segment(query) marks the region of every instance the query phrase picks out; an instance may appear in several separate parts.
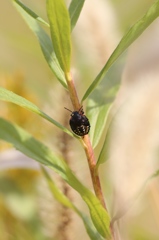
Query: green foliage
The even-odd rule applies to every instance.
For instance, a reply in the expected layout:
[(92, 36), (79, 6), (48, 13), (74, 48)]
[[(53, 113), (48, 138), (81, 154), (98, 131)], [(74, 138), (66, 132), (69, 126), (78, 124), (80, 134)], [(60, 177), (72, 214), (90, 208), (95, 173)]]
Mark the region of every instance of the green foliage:
[(88, 234), (90, 237), (90, 239), (95, 240), (97, 239), (102, 240), (103, 238), (98, 233), (95, 229), (90, 220), (85, 214), (78, 210), (76, 206), (62, 193), (56, 185), (55, 183), (48, 174), (44, 167), (42, 167), (42, 170), (46, 178), (47, 182), (54, 197), (54, 198), (64, 206), (73, 210), (82, 220), (84, 224)]
[(129, 30), (122, 38), (120, 42), (100, 72), (92, 83), (87, 90), (82, 99), (84, 101), (90, 94), (98, 85), (99, 83), (110, 68), (125, 50), (140, 36), (143, 32), (159, 15), (159, 1), (156, 1), (150, 8), (144, 16), (136, 23), (132, 26)]
[(33, 32), (36, 36), (40, 45), (41, 49), (46, 60), (49, 66), (57, 78), (64, 87), (67, 88), (66, 82), (63, 70), (62, 70), (55, 54), (53, 46), (49, 36), (47, 34), (42, 28), (36, 20), (36, 19), (40, 19), (37, 16), (38, 15), (34, 13), (23, 4), (17, 0), (14, 0), (14, 2), (15, 6), (22, 16), (29, 27)]
[(59, 123), (40, 110), (37, 106), (24, 98), (16, 94), (1, 87), (0, 88), (0, 100), (1, 100), (13, 103), (26, 109), (37, 114), (53, 124), (71, 136), (74, 136), (71, 132)]
[(91, 123), (91, 127), (90, 136), (93, 147), (94, 148), (99, 144), (101, 139), (105, 134), (109, 120), (110, 116), (110, 111), (112, 107), (116, 94), (119, 88), (120, 80), (121, 77), (119, 67), (121, 68), (122, 64), (123, 58), (120, 58), (113, 66), (110, 70), (107, 75), (91, 94), (89, 96), (87, 102), (87, 110), (89, 119)]
[[(90, 136), (92, 143), (94, 149), (98, 144), (101, 138), (106, 127), (107, 118), (108, 118), (111, 107), (117, 91), (118, 89), (118, 85), (112, 86), (105, 85), (105, 81), (104, 84), (99, 85), (91, 95), (89, 96), (88, 101), (87, 108), (88, 114), (89, 120), (90, 118), (91, 126)], [(105, 93), (101, 90), (103, 89), (107, 89), (107, 92)]]
[(80, 13), (84, 4), (85, 0), (72, 0), (69, 7), (69, 11), (71, 24), (71, 28), (72, 30), (75, 26), (78, 19), (80, 15)]
[[(87, 189), (76, 177), (62, 158), (59, 157), (54, 153), (47, 147), (45, 145), (38, 141), (25, 131), (16, 125), (12, 124), (1, 118), (0, 119), (0, 139), (1, 139), (10, 143), (18, 150), (25, 154), (27, 156), (38, 161), (38, 162), (47, 166), (54, 170), (57, 173), (73, 188), (79, 193), (89, 208), (91, 217), (93, 222), (100, 234), (104, 237), (109, 237), (110, 235), (109, 229), (110, 221), (108, 214), (99, 201), (90, 190)], [(66, 198), (65, 201), (66, 204)]]
[[(52, 193), (58, 202), (76, 212), (83, 222), (89, 236), (93, 240), (106, 238), (111, 239), (110, 226), (110, 218), (108, 213), (104, 208), (97, 197), (79, 181), (75, 174), (71, 170), (64, 160), (42, 143), (37, 140), (28, 133), (19, 127), (1, 118), (0, 119), (0, 139), (10, 143), (17, 149), (26, 155), (40, 163), (50, 168), (60, 175), (72, 188), (76, 190), (87, 205), (90, 212), (91, 219), (83, 213), (58, 189), (56, 185), (51, 179), (43, 167), (43, 172), (45, 176)], [(67, 85), (65, 77), (70, 70), (71, 60), (71, 39), (70, 35), (72, 30), (76, 24), (85, 1), (83, 0), (72, 0), (68, 11), (63, 0), (47, 0), (47, 13), (49, 24), (18, 0), (13, 0), (15, 6), (22, 16), (27, 24), (36, 36), (40, 45), (43, 54), (49, 66), (56, 77), (65, 89), (67, 89)], [(103, 68), (84, 94), (82, 101), (88, 99), (87, 106), (88, 114), (91, 124), (91, 129), (90, 136), (94, 149), (106, 132), (105, 139), (99, 155), (96, 167), (105, 162), (108, 158), (109, 140), (109, 132), (112, 119), (110, 115), (110, 111), (119, 86), (119, 81), (110, 85), (110, 78), (105, 76), (108, 71), (124, 52), (159, 15), (159, 0), (154, 3), (143, 17), (137, 22), (130, 29), (123, 37)], [(59, 123), (40, 110), (37, 106), (25, 99), (3, 88), (0, 88), (0, 100), (10, 102), (20, 106), (39, 115), (59, 128), (59, 129), (73, 137), (80, 139)], [(51, 39), (41, 26), (41, 24), (49, 28)], [(106, 89), (105, 94), (101, 95), (101, 88)], [(152, 177), (159, 176), (157, 171)], [(99, 84), (103, 78), (103, 83)]]
[(17, 0), (12, 0), (14, 1), (23, 9), (24, 9), (25, 12), (29, 14), (27, 15), (29, 15), (36, 20), (48, 27), (49, 27), (49, 24), (40, 17), (30, 9), (21, 2)]
[(71, 49), (70, 30), (70, 20), (68, 10), (67, 10), (63, 0), (47, 0), (47, 11), (48, 17), (50, 24), (50, 29), (52, 41), (54, 48), (55, 53), (62, 69), (66, 73), (70, 71), (70, 67)]

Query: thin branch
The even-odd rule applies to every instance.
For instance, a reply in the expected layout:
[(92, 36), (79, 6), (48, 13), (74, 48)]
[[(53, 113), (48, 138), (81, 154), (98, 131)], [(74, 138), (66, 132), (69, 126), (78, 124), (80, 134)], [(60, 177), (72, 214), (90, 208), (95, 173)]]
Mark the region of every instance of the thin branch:
[[(98, 171), (96, 167), (96, 161), (93, 149), (88, 135), (86, 135), (82, 137), (81, 141), (84, 148), (88, 163), (88, 164), (90, 171), (92, 182), (95, 194), (100, 201), (102, 205), (106, 210), (107, 212), (107, 209), (103, 194), (102, 190), (99, 176)], [(76, 90), (72, 77), (71, 73), (66, 73), (65, 76), (67, 81), (69, 94), (74, 110), (79, 110), (81, 106)], [(112, 234), (111, 239), (111, 240), (115, 240), (115, 238), (113, 228), (111, 224), (110, 226), (110, 230)]]

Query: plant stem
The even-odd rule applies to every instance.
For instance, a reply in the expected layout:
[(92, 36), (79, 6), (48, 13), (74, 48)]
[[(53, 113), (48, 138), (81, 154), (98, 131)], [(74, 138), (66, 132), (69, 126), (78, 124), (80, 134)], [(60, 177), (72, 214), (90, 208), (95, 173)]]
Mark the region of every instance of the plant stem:
[[(105, 209), (106, 209), (106, 205), (104, 199), (102, 191), (99, 177), (98, 173), (96, 169), (96, 162), (93, 149), (92, 148), (89, 137), (88, 135), (85, 135), (82, 140), (82, 141), (87, 158), (88, 163), (92, 180), (93, 185), (95, 193), (98, 198)], [(80, 109), (81, 105), (79, 101), (77, 93), (75, 87), (72, 77), (71, 73), (66, 73), (65, 76), (67, 81), (68, 87), (69, 92), (71, 101), (74, 108), (74, 110), (76, 110)]]
[(89, 167), (91, 176), (94, 189), (96, 195), (105, 209), (107, 210), (106, 207), (105, 200), (104, 202), (104, 197), (102, 191), (99, 177), (98, 173), (96, 169), (96, 162), (93, 149), (92, 148), (92, 144), (91, 146), (90, 140), (88, 135), (85, 135), (83, 138), (83, 143), (85, 151), (86, 154)]
[(77, 93), (75, 88), (74, 81), (73, 81), (71, 73), (69, 73), (65, 74), (65, 76), (67, 81), (68, 89), (70, 97), (74, 110), (79, 110), (81, 106), (79, 101)]
[[(99, 177), (98, 171), (96, 167), (96, 162), (94, 152), (88, 135), (86, 135), (82, 137), (81, 141), (84, 148), (86, 154), (89, 167), (92, 181), (93, 186), (95, 194), (101, 203), (102, 205), (106, 210), (107, 212), (107, 209), (103, 194)], [(78, 97), (74, 84), (71, 73), (66, 73), (65, 76), (67, 81), (69, 94), (74, 110), (79, 110), (81, 106)], [(111, 240), (115, 240), (114, 233), (112, 225), (110, 227), (111, 234), (112, 232)]]

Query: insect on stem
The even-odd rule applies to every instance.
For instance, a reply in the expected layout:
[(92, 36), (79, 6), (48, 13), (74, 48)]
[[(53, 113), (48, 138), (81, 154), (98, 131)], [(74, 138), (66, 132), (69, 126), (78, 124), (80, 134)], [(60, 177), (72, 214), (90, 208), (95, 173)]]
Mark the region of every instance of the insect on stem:
[(83, 106), (77, 111), (71, 111), (70, 109), (63, 107), (70, 112), (71, 112), (71, 117), (69, 121), (70, 126), (72, 130), (76, 135), (80, 136), (84, 137), (83, 136), (88, 134), (90, 129), (90, 124), (88, 118), (84, 115)]

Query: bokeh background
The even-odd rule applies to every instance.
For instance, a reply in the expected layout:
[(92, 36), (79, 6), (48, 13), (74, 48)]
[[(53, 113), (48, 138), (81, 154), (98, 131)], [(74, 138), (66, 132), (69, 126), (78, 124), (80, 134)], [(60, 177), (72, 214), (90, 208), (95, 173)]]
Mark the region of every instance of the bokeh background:
[[(116, 223), (116, 230), (118, 234), (118, 239), (131, 240), (159, 240), (159, 201), (157, 178), (151, 182), (145, 190), (141, 191), (146, 180), (157, 168), (157, 158), (156, 154), (158, 142), (158, 94), (159, 86), (158, 81), (159, 77), (158, 72), (158, 23), (155, 23), (152, 28), (137, 44), (132, 46), (129, 52), (122, 55), (113, 68), (109, 71), (108, 75), (112, 84), (122, 79), (122, 86), (119, 91), (116, 101), (116, 108), (121, 108), (117, 115), (110, 148), (110, 160), (108, 164), (104, 164), (101, 170), (102, 181), (108, 206), (112, 216), (124, 216)], [(24, 156), (15, 150), (7, 143), (0, 141), (0, 239), (7, 240), (49, 240), (56, 239), (60, 240), (89, 239), (79, 218), (70, 211), (62, 207), (53, 199), (39, 170), (39, 165)], [(0, 15), (0, 85), (26, 98), (36, 104), (46, 113), (62, 124), (68, 127), (69, 114), (63, 107), (72, 108), (67, 93), (55, 78), (46, 63), (35, 37), (14, 7), (12, 1), (1, 0)], [(146, 0), (111, 0), (92, 0), (86, 2), (78, 22), (72, 34), (72, 71), (80, 100), (85, 91), (101, 69), (124, 34), (147, 10), (154, 1)], [(77, 142), (71, 139), (54, 126), (32, 113), (12, 104), (0, 102), (0, 116), (20, 125), (40, 140), (62, 155), (77, 175), (88, 187), (92, 188), (88, 168), (84, 154)], [(83, 211), (87, 211), (86, 207), (77, 194), (72, 190), (57, 176), (51, 173), (59, 186), (72, 201)], [(46, 20), (45, 1), (41, 0), (37, 1), (25, 0), (26, 5)], [(106, 88), (103, 80), (101, 84), (101, 95), (106, 93)], [(100, 150), (101, 144), (95, 149), (96, 157)], [(127, 212), (131, 205), (131, 210)]]

